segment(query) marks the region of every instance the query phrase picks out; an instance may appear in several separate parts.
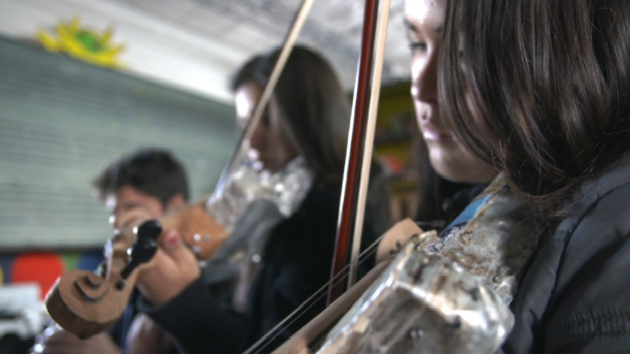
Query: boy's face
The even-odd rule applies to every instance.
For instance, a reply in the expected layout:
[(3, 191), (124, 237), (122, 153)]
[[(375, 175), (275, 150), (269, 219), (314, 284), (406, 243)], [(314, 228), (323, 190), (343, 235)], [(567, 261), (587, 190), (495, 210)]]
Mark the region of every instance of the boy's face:
[(115, 229), (122, 229), (131, 228), (143, 221), (150, 219), (160, 219), (164, 213), (164, 208), (158, 198), (141, 192), (131, 186), (125, 185), (118, 189), (115, 193), (109, 194), (106, 200), (106, 206), (110, 213), (110, 222)]

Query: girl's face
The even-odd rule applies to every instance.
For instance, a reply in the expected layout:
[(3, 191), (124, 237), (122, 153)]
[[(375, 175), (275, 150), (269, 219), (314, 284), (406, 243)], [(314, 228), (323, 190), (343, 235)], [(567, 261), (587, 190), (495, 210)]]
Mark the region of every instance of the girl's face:
[(438, 61), (445, 15), (446, 0), (405, 0), (405, 25), (412, 55), (411, 66), (412, 81), (411, 92), (413, 98), (418, 124), (428, 148), (431, 164), (438, 174), (450, 181), (462, 183), (484, 183), (490, 181), (496, 174), (496, 170), (475, 155), (468, 151), (449, 129), (445, 128), (440, 116), (437, 93)]
[[(272, 129), (269, 112), (269, 107), (261, 118), (248, 143), (249, 147), (247, 153), (250, 160), (254, 163), (254, 167), (261, 170), (267, 170), (271, 172), (276, 172), (281, 169), (297, 155), (285, 136), (280, 131), (280, 129)], [(235, 92), (235, 102), (237, 123), (240, 128), (244, 129), (254, 112), (256, 105), (262, 94), (262, 90), (257, 84), (251, 83), (240, 85)]]

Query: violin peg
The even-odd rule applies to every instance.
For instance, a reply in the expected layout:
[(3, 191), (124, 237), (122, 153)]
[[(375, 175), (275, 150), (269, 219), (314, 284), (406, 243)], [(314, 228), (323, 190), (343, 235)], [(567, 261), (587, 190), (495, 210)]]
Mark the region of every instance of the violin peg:
[[(162, 228), (159, 222), (155, 220), (150, 220), (137, 227), (136, 232), (138, 236), (133, 246), (131, 247), (130, 258), (127, 264), (121, 273), (122, 279), (127, 279), (131, 272), (141, 264), (150, 261), (157, 251), (157, 246), (156, 241), (162, 231)], [(117, 284), (120, 291), (124, 285)]]
[(149, 220), (134, 229), (134, 233), (140, 238), (149, 238), (155, 240), (159, 237), (162, 232), (162, 228), (160, 223), (156, 220)]

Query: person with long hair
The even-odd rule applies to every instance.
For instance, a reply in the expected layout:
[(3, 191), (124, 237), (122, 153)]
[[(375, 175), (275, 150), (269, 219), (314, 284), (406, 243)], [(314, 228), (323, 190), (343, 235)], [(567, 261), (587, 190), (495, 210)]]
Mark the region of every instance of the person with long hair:
[(626, 208), (630, 193), (630, 65), (630, 2), (623, 0), (578, 0), (567, 2), (551, 0), (449, 0), (444, 27), (438, 74), (438, 102), (445, 123), (475, 156), (505, 171), (511, 189), (545, 221), (545, 228), (539, 237), (537, 248), (522, 272), (518, 291), (511, 305), (516, 324), (501, 350), (506, 353), (614, 353), (630, 352), (630, 248), (630, 208)]
[[(262, 174), (276, 174), (299, 169), (302, 173), (298, 182), (310, 184), (296, 210), (275, 222), (268, 228), (262, 252), (255, 254), (240, 276), (250, 278), (245, 287), (236, 286), (233, 303), (226, 303), (218, 298), (197, 265), (192, 252), (183, 246), (176, 231), (168, 232), (159, 239), (160, 247), (154, 258), (156, 265), (138, 281), (144, 297), (140, 308), (174, 337), (177, 344), (187, 353), (240, 353), (270, 330), (329, 280), (337, 224), (349, 118), (349, 104), (332, 68), (320, 55), (305, 47), (296, 47), (292, 51), (263, 116), (248, 143), (248, 163)], [(232, 80), (238, 125), (244, 127), (250, 118), (279, 54), (279, 49), (268, 54), (255, 57), (241, 67)], [(287, 328), (279, 332), (275, 342), (262, 351), (267, 352), (283, 341), (325, 307), (324, 296)], [(246, 225), (259, 225), (262, 221), (248, 211), (241, 217), (231, 238), (254, 232)], [(367, 217), (364, 243), (374, 239), (377, 233)]]
[(421, 227), (442, 229), (454, 219), (474, 197), (478, 195), (497, 174), (497, 170), (489, 163), (472, 154), (444, 122), (443, 114), (438, 105), (438, 67), (446, 5), (446, 0), (412, 0), (405, 3), (405, 27), (411, 55), (411, 92), (422, 140), (418, 150), (420, 188), (418, 198), (419, 203), (416, 218)]

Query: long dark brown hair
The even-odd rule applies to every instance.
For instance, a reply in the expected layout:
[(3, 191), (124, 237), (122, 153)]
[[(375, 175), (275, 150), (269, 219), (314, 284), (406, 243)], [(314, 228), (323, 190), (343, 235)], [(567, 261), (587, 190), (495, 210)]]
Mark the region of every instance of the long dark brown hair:
[[(309, 167), (314, 170), (319, 179), (324, 182), (341, 182), (345, 160), (345, 151), (350, 113), (348, 98), (344, 92), (330, 64), (318, 54), (304, 46), (295, 46), (292, 51), (274, 90), (269, 106), (275, 105), (276, 116), (270, 119), (271, 128), (276, 131), (281, 130), (298, 154), (304, 157)], [(233, 78), (231, 86), (233, 91), (243, 84), (252, 82), (263, 88), (266, 84), (281, 50), (276, 49), (266, 55), (254, 57), (242, 66)]]
[(475, 153), (487, 161), (497, 163), (506, 170), (518, 193), (537, 206), (549, 210), (568, 198), (582, 181), (595, 175), (626, 151), (630, 142), (630, 0), (449, 0), (444, 35), (438, 86), (442, 116), (459, 138)]

